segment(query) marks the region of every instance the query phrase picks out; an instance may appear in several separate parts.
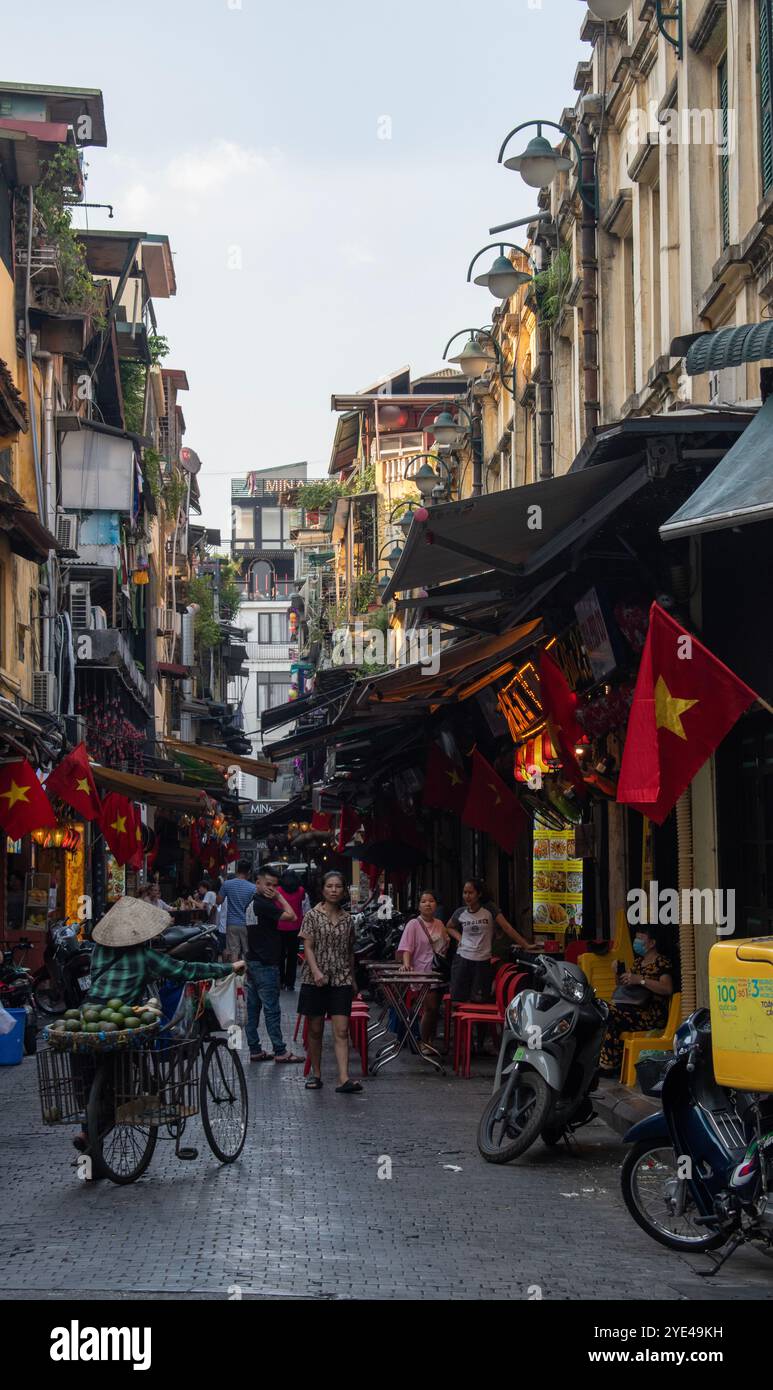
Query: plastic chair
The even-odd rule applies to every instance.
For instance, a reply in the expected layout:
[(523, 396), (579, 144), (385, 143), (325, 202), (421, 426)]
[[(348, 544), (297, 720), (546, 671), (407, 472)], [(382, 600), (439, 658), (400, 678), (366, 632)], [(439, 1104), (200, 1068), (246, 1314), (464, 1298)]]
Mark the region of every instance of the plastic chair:
[(617, 985), (617, 979), (615, 971), (615, 962), (610, 951), (603, 955), (597, 955), (593, 953), (585, 953), (580, 956), (577, 963), (583, 971), (599, 998), (609, 1002)]
[(500, 1027), (504, 1022), (506, 1008), (523, 983), (528, 977), (526, 972), (520, 972), (515, 968), (500, 972), (497, 982), (495, 1005), (475, 1006), (460, 1006), (455, 1018), (455, 1047), (454, 1070), (468, 1080), (470, 1072), (473, 1027), (485, 1024)]
[[(444, 1016), (444, 1043), (446, 1050), (450, 1050), (453, 1015), (454, 1008), (459, 1009), (463, 1007), (466, 1011), (490, 1008), (491, 1003), (479, 1004), (461, 1004), (452, 1000), (450, 990), (443, 996)], [(517, 972), (518, 966), (497, 960), (493, 984), (495, 992), (497, 983), (502, 972)]]
[(641, 1053), (645, 1051), (668, 1051), (672, 1050), (675, 1031), (679, 1025), (681, 1013), (681, 994), (677, 992), (672, 995), (667, 1019), (663, 1031), (659, 1034), (656, 1029), (649, 1032), (627, 1032), (620, 1035), (624, 1044), (620, 1081), (627, 1086), (633, 1086), (636, 1081), (635, 1067)]

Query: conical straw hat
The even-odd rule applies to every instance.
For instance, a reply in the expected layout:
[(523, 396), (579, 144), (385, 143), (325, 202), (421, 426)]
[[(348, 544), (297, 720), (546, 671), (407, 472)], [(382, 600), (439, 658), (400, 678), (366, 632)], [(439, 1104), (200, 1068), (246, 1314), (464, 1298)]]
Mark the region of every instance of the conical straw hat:
[(164, 931), (173, 922), (170, 914), (143, 900), (127, 897), (119, 899), (92, 931), (92, 939), (99, 944), (114, 947), (123, 947), (136, 945), (154, 938)]

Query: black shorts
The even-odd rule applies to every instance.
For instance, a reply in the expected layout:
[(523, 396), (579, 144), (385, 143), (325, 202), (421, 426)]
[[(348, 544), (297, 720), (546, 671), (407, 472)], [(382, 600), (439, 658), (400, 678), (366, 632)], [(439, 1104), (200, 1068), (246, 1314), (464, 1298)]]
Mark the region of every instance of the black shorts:
[(344, 1016), (348, 1017), (351, 1015), (354, 991), (352, 986), (340, 986), (304, 984), (300, 988), (298, 1002), (298, 1013), (307, 1017)]
[(450, 987), (451, 997), (454, 1002), (465, 1002), (486, 1003), (490, 1002), (494, 972), (489, 960), (474, 961), (463, 957), (457, 952), (453, 960)]

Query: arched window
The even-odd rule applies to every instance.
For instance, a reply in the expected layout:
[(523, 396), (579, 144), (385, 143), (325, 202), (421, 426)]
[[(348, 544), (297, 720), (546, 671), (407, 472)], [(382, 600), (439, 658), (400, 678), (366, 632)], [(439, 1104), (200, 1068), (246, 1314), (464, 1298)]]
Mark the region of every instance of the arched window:
[(273, 570), (271, 565), (264, 561), (257, 561), (252, 565), (250, 584), (251, 596), (256, 597), (271, 598), (273, 591)]

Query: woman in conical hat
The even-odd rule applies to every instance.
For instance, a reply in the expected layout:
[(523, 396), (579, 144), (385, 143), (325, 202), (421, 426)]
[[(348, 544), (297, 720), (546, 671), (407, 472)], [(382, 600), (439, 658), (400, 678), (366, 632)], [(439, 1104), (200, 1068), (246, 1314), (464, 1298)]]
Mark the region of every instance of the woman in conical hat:
[[(123, 897), (109, 910), (93, 930), (92, 939), (95, 944), (91, 960), (91, 986), (87, 997), (89, 1005), (104, 1006), (109, 1000), (118, 999), (127, 1004), (138, 1003), (147, 984), (159, 980), (171, 980), (181, 982), (221, 979), (233, 973), (244, 973), (244, 961), (225, 964), (181, 960), (153, 948), (153, 942), (172, 922), (171, 915), (145, 900)], [(72, 1141), (81, 1152), (87, 1147), (88, 1139), (85, 1130)]]

